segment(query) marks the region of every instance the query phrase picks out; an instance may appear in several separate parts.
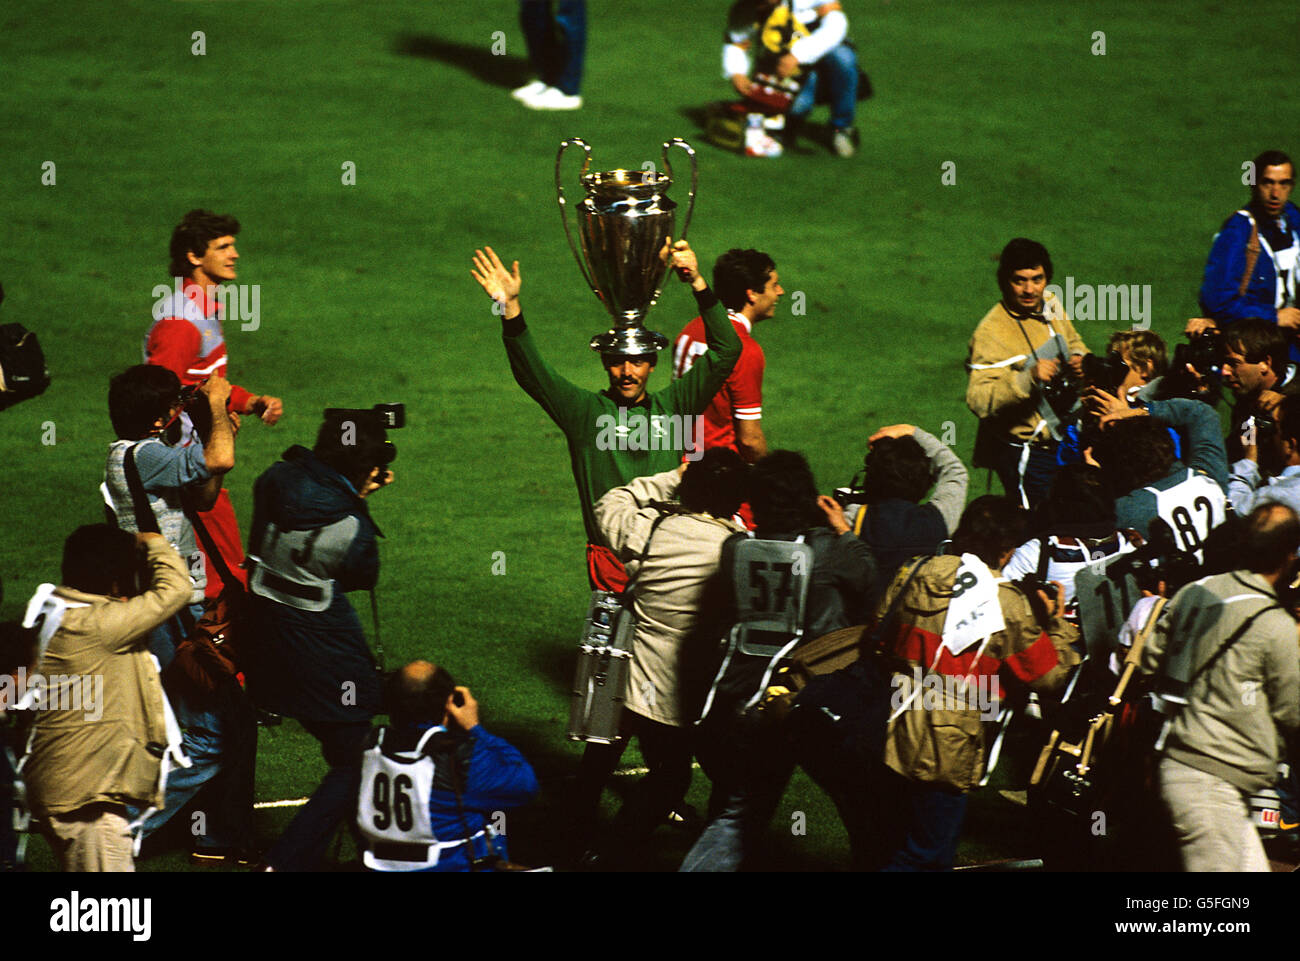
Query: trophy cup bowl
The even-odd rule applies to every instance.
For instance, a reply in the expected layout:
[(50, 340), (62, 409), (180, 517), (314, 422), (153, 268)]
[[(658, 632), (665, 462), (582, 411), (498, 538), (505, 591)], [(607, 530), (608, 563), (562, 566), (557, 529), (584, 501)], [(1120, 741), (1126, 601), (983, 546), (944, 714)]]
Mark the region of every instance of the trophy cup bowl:
[[(691, 220), (698, 177), (694, 150), (681, 138), (663, 143), (662, 158), (665, 171), (616, 169), (590, 172), (590, 146), (577, 137), (561, 142), (556, 162), (557, 201), (568, 242), (587, 284), (610, 313), (615, 326), (591, 339), (589, 347), (602, 353), (635, 355), (653, 353), (669, 344), (666, 336), (646, 329), (643, 323), (650, 307), (656, 303), (668, 265), (659, 256), (668, 238), (684, 239)], [(675, 232), (676, 202), (665, 196), (674, 179), (667, 151), (672, 146), (682, 147), (692, 159), (692, 177), (688, 209), (680, 237)], [(565, 211), (568, 204), (561, 178), (561, 161), (567, 147), (581, 146), (585, 154), (579, 179), (585, 195), (575, 208), (580, 248), (575, 244)]]

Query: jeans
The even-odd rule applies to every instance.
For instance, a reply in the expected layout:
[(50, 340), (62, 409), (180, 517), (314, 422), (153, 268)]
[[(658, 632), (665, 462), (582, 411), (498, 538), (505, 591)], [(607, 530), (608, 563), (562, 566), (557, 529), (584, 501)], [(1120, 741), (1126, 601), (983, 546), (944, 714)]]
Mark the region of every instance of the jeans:
[(266, 856), (266, 862), (276, 871), (309, 871), (318, 869), (334, 831), (345, 821), (356, 836), (356, 808), (361, 782), (362, 751), (371, 727), (370, 720), (346, 722), (312, 721), (300, 719), (300, 723), (321, 744), (322, 754), (331, 767), (314, 793)]
[(839, 129), (851, 128), (854, 122), (859, 78), (855, 49), (843, 42), (814, 64), (805, 68), (806, 74), (802, 88), (795, 98), (790, 110), (791, 117), (801, 118), (811, 112), (815, 103), (818, 84), (823, 77), (828, 87), (832, 127)]
[(892, 798), (902, 835), (897, 846), (881, 870), (887, 872), (952, 871), (967, 804), (967, 795), (894, 775), (885, 791), (894, 791)]
[(16, 862), (17, 848), (17, 837), (13, 828), (14, 773), (9, 762), (8, 752), (3, 739), (3, 733), (0, 733), (0, 870), (5, 870), (7, 866), (12, 865)]
[[(191, 828), (197, 849), (253, 847), (253, 789), (257, 733), (255, 715), (250, 701), (233, 678), (207, 703), (199, 704), (173, 690), (167, 695), (182, 731), (182, 747), (192, 766), (171, 768), (167, 780), (164, 806), (146, 821), (142, 833), (146, 838), (160, 829), (207, 785), (204, 809), (192, 812), (203, 816), (192, 821)], [(172, 662), (178, 642), (190, 634), (203, 611), (201, 604), (193, 604), (149, 634), (149, 648), (164, 668)], [(131, 807), (131, 818), (137, 817), (142, 809)]]
[(684, 859), (678, 871), (691, 873), (712, 872), (735, 872), (752, 866), (766, 830), (793, 772), (794, 761), (782, 742), (753, 731), (745, 731), (729, 720), (709, 725), (701, 734), (699, 757), (707, 775), (713, 783), (706, 827)]
[(541, 80), (571, 96), (580, 92), (585, 48), (586, 22), (586, 0), (560, 0), (553, 14), (550, 0), (520, 0), (520, 19), (530, 59)]

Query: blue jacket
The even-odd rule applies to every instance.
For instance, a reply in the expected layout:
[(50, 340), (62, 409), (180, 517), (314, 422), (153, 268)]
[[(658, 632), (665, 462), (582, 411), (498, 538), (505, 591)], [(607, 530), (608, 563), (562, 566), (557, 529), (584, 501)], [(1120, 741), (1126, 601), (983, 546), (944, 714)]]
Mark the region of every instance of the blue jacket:
[[(1200, 293), (1200, 304), (1204, 315), (1224, 324), (1251, 317), (1258, 317), (1276, 322), (1276, 293), (1277, 273), (1273, 260), (1262, 248), (1245, 294), (1239, 296), (1238, 291), (1246, 264), (1247, 246), (1251, 232), (1251, 221), (1239, 210), (1229, 217), (1215, 237), (1205, 268)], [(1282, 214), (1292, 233), (1300, 238), (1300, 209), (1288, 201)], [(1300, 352), (1293, 341), (1292, 360), (1300, 360)], [(1252, 209), (1251, 214), (1258, 224), (1261, 215)]]
[[(431, 825), (437, 837), (448, 841), (477, 834), (489, 825), (501, 829), (504, 811), (524, 805), (537, 794), (538, 784), (532, 767), (519, 751), (505, 740), (486, 731), (481, 724), (466, 732), (449, 732), (441, 742), (434, 740), (424, 750), (438, 762), (428, 803)], [(446, 851), (436, 867), (428, 869), (437, 872), (468, 872), (471, 866), (466, 846), (460, 846)], [(431, 725), (424, 724), (392, 729), (392, 750), (412, 750), (422, 734)], [(494, 854), (505, 860), (509, 859), (505, 832), (501, 831), (490, 844), (483, 838), (474, 838), (471, 843), (476, 857), (487, 857)]]
[(252, 593), (258, 636), (256, 661), (249, 675), (249, 686), (259, 706), (302, 720), (346, 722), (370, 720), (380, 710), (380, 680), (360, 620), (344, 592), (372, 588), (378, 579), (379, 561), (376, 538), (380, 533), (350, 482), (303, 447), (295, 446), (255, 481), (253, 518), (248, 554), (261, 557), (269, 528), (282, 532), (318, 530), (348, 517), (358, 518), (358, 529), (341, 557), (328, 565), (333, 591), (328, 607), (319, 611), (300, 610)]

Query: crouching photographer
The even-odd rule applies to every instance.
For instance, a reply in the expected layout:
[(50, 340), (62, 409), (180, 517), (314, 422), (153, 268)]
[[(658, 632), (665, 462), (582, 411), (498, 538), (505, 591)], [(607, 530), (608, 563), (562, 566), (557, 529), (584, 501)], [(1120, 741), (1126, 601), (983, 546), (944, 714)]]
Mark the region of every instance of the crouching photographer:
[(503, 811), (526, 804), (537, 792), (537, 781), (529, 762), (511, 745), (480, 726), (478, 704), (467, 687), (457, 685), (445, 668), (419, 659), (385, 677), (384, 699), (392, 724), (371, 733), (364, 755), (357, 807), (357, 823), (365, 842), (362, 862), (371, 870), (461, 872), (484, 870), (523, 870), (509, 861)]
[(373, 718), (380, 710), (380, 676), (357, 614), (344, 593), (375, 588), (379, 572), (378, 529), (369, 514), (368, 497), (393, 481), (394, 445), (387, 440), (387, 428), (402, 426), (402, 407), (395, 405), (368, 410), (328, 409), (312, 450), (296, 444), (255, 481), (253, 518), (249, 547), (252, 611), (259, 628), (258, 657), (249, 687), (259, 707), (294, 718), (319, 742), (330, 771), (265, 859), (271, 871), (316, 869), (337, 826), (352, 819), (361, 772), (361, 751)]

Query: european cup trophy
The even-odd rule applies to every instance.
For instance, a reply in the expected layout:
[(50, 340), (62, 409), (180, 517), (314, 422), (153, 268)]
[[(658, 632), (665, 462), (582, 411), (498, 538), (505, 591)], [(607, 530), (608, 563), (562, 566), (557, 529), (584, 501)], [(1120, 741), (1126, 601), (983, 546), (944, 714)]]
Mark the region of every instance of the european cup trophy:
[[(635, 355), (652, 353), (668, 345), (668, 338), (643, 326), (647, 312), (656, 303), (667, 266), (660, 256), (667, 238), (684, 239), (690, 223), (698, 179), (695, 150), (680, 138), (663, 143), (662, 156), (664, 171), (619, 169), (589, 172), (591, 147), (578, 137), (561, 142), (556, 162), (557, 199), (568, 243), (588, 285), (611, 314), (615, 326), (590, 340), (591, 349), (604, 353)], [(574, 205), (581, 252), (575, 244), (565, 210), (569, 204), (561, 180), (561, 161), (567, 147), (579, 145), (585, 153), (579, 179), (586, 197)], [(691, 159), (691, 181), (687, 212), (680, 235), (675, 232), (676, 203), (665, 195), (674, 178), (667, 151), (674, 146), (684, 149)]]

